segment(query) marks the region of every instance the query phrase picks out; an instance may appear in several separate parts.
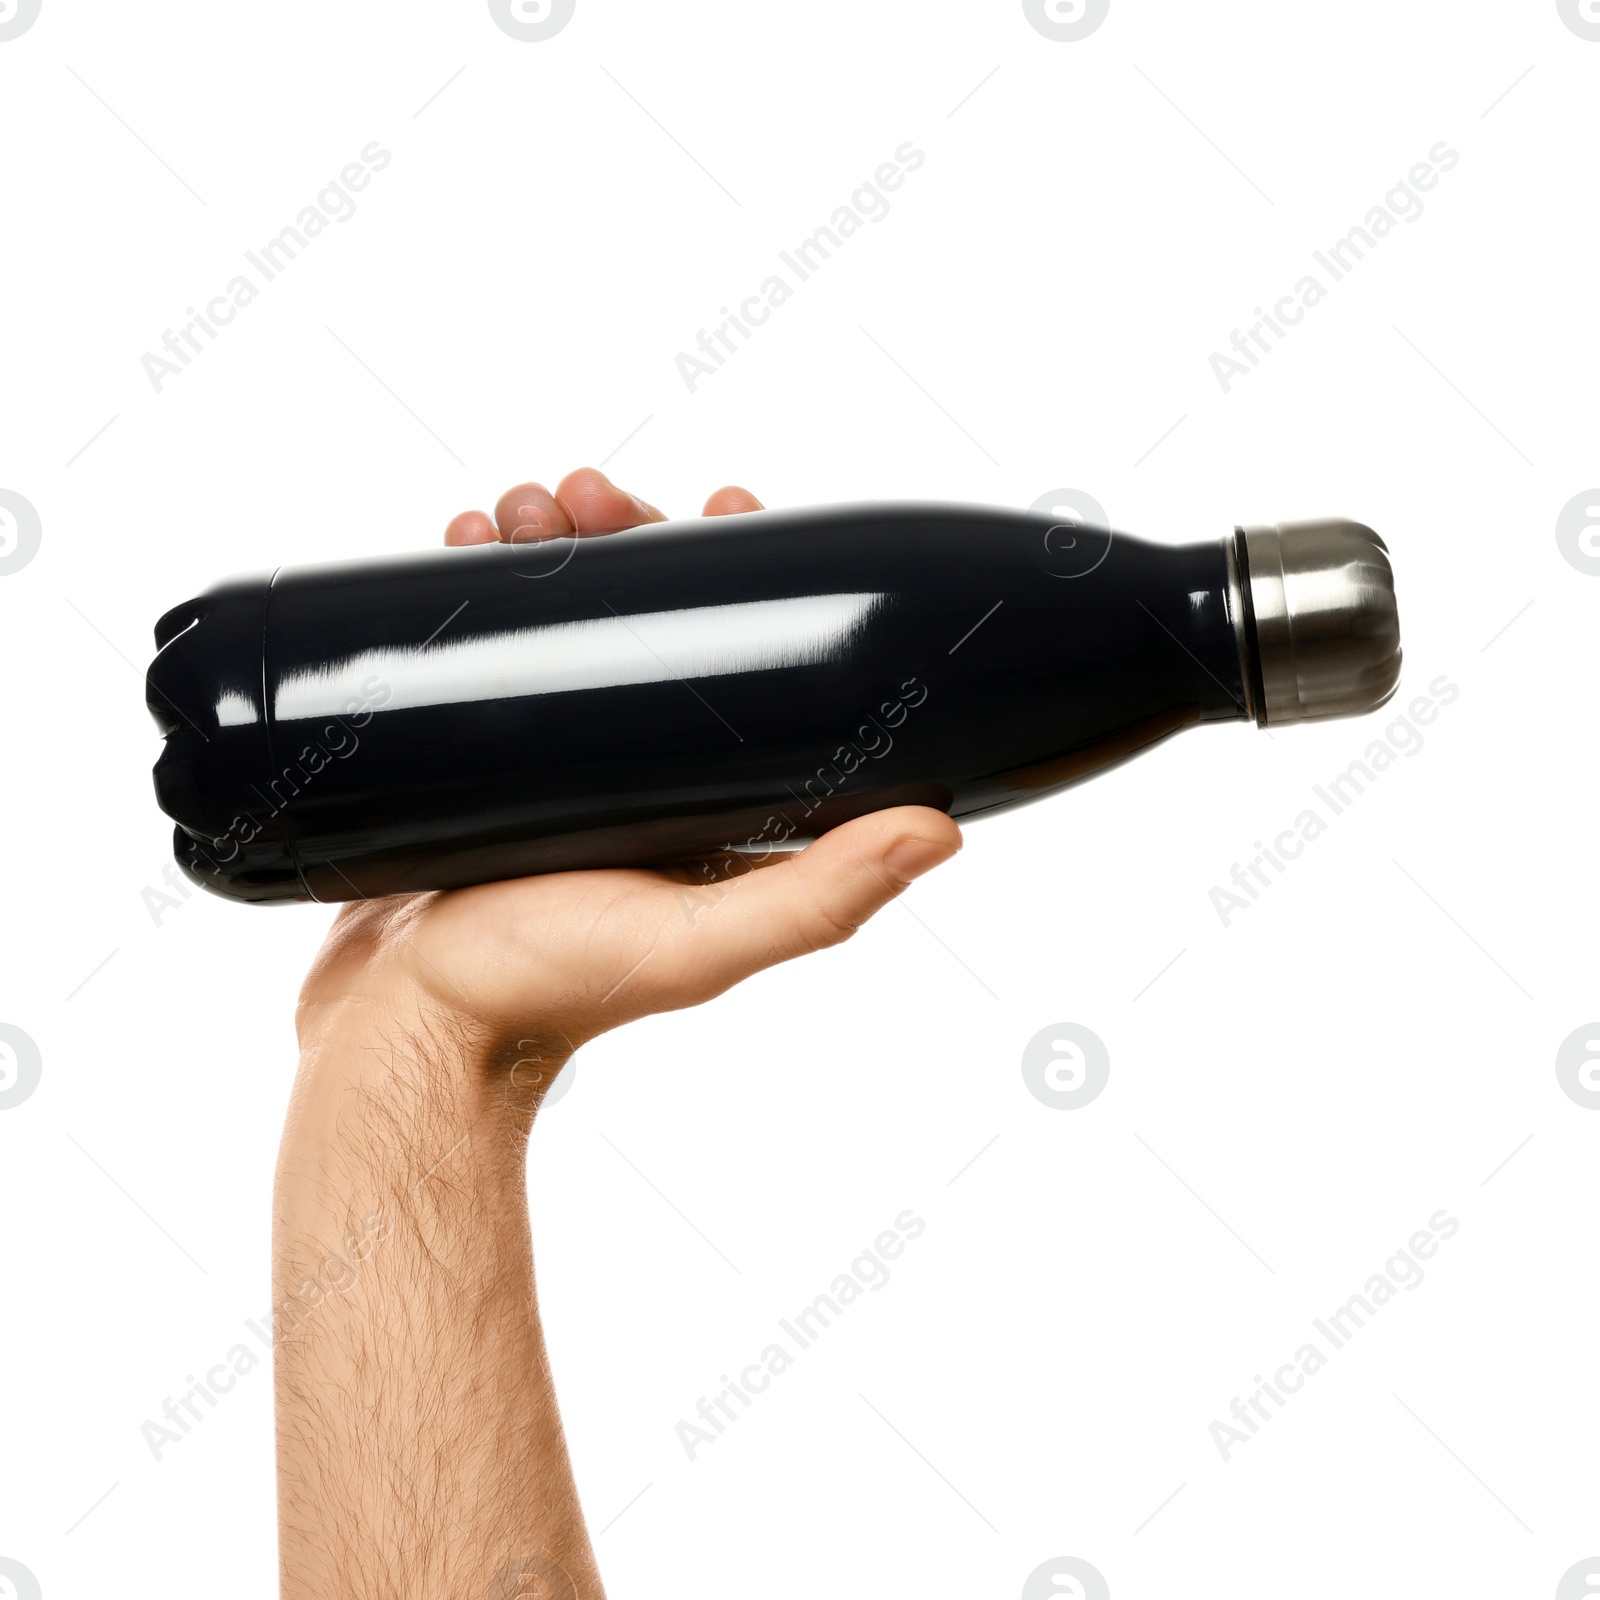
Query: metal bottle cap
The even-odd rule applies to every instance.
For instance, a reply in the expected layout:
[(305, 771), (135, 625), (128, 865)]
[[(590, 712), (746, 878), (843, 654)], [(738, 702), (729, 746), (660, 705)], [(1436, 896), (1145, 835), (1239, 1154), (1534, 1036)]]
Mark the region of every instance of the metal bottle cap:
[(1397, 688), (1401, 661), (1399, 629), (1391, 566), (1384, 541), (1369, 527), (1347, 519), (1318, 519), (1237, 529), (1233, 549), (1240, 582), (1251, 708), (1260, 727), (1317, 718), (1357, 715), (1381, 706)]

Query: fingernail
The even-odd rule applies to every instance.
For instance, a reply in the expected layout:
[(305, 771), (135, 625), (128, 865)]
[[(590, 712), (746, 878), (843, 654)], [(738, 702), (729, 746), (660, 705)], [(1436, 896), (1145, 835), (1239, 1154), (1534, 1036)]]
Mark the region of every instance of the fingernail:
[(910, 880), (921, 876), (952, 856), (955, 852), (954, 848), (945, 844), (919, 838), (907, 838), (899, 841), (889, 849), (884, 858), (885, 865), (894, 875)]

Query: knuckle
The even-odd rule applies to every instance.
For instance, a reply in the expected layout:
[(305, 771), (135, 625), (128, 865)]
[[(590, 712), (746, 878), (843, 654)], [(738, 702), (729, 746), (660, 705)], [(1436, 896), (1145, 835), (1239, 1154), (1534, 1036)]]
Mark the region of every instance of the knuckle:
[(807, 950), (812, 951), (836, 946), (852, 937), (859, 929), (864, 919), (852, 917), (826, 900), (813, 898), (802, 912), (798, 920), (797, 931)]

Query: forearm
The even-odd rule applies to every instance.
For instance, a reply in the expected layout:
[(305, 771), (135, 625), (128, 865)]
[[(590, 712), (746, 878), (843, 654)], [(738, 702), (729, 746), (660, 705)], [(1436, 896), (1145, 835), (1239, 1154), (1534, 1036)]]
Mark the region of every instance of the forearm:
[[(301, 995), (302, 1065), (281, 1152), (274, 1235), (281, 1548), (285, 1600), (419, 1600), (423, 1596), (604, 1600), (571, 1477), (536, 1311), (523, 1166), (534, 1107), (572, 1046), (639, 1017), (701, 1003), (772, 964), (839, 943), (911, 881), (959, 849), (960, 833), (941, 811), (905, 806), (854, 818), (795, 854), (773, 853), (760, 872), (724, 855), (693, 865), (554, 873), (448, 891), (352, 900), (335, 920)], [(598, 535), (664, 518), (588, 469), (563, 478), (554, 495), (532, 482), (506, 492), (491, 519), (469, 512), (451, 522), (447, 545)], [(706, 501), (706, 516), (759, 511), (753, 495), (728, 487)]]
[(596, 1600), (602, 1595), (574, 1487), (538, 1320), (523, 1173), (530, 1095), (492, 1065), (479, 1045), (409, 999), (401, 1004), (340, 1006), (310, 1031), (280, 1156), (275, 1210), (274, 1285), (281, 1561), (286, 1600), (536, 1593)]

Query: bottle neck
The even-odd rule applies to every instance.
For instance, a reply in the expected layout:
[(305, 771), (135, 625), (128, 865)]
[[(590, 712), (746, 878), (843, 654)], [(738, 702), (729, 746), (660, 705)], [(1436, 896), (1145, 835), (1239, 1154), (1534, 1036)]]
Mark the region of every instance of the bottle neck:
[(1245, 720), (1255, 716), (1255, 698), (1250, 676), (1253, 649), (1248, 616), (1249, 593), (1230, 539), (1173, 546), (1151, 544), (1119, 535), (1108, 562), (1107, 584), (1121, 583), (1127, 590), (1124, 599), (1137, 622), (1141, 653), (1138, 671), (1149, 683), (1148, 699), (1186, 706), (1193, 721)]

